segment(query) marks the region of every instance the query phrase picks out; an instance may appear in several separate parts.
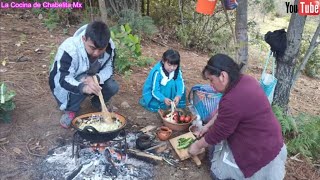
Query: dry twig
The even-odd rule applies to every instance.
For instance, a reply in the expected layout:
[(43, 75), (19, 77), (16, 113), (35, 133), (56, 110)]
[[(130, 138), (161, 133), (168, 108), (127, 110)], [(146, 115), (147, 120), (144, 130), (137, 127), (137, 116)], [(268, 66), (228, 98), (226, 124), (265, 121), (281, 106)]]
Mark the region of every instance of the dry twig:
[(32, 137), (31, 140), (30, 138), (26, 144), (26, 147), (28, 151), (28, 153), (34, 156), (40, 157), (44, 157), (44, 155), (38, 154), (31, 152), (29, 148), (29, 144), (33, 139)]
[(294, 156), (290, 157), (290, 159), (300, 162), (304, 162), (296, 157), (301, 154), (299, 153)]

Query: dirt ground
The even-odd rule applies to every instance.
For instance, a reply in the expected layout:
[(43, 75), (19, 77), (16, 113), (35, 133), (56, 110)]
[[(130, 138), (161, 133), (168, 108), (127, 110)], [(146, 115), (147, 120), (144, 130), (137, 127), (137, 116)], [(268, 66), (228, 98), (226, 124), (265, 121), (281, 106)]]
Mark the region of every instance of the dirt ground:
[[(13, 114), (13, 123), (9, 125), (0, 123), (0, 135), (5, 136), (0, 142), (0, 179), (33, 179), (36, 165), (41, 161), (50, 149), (70, 142), (74, 131), (62, 129), (59, 124), (59, 119), (61, 115), (49, 90), (48, 81), (50, 54), (61, 42), (72, 34), (76, 28), (71, 26), (70, 34), (63, 34), (61, 30), (49, 32), (40, 20), (27, 11), (14, 11), (0, 10), (0, 40), (1, 46), (0, 61), (6, 60), (6, 66), (0, 66), (0, 77), (9, 87), (17, 92), (15, 100), (17, 106)], [(129, 122), (127, 129), (141, 128), (147, 125), (163, 125), (156, 114), (145, 111), (138, 103), (141, 92), (142, 85), (150, 69), (151, 68), (133, 69), (132, 75), (128, 78), (116, 75), (117, 80), (121, 86), (120, 92), (112, 99), (112, 105), (118, 108), (118, 112), (126, 116)], [(292, 113), (305, 112), (316, 115), (320, 115), (319, 101), (320, 97), (320, 81), (303, 76), (298, 81), (291, 94), (290, 105)], [(161, 163), (155, 167), (155, 179), (196, 179), (209, 180), (209, 164), (205, 159), (201, 168), (197, 168), (191, 160), (187, 160), (174, 167)], [(182, 58), (181, 64), (186, 85), (188, 88), (197, 83), (205, 83), (201, 78), (200, 72), (209, 56), (183, 49), (178, 44), (170, 45), (179, 50)], [(289, 180), (304, 179), (320, 179), (320, 172), (306, 160), (300, 162), (289, 159), (287, 165), (287, 174), (285, 179)], [(167, 48), (151, 42), (143, 42), (143, 54), (158, 59)], [(262, 70), (260, 61), (249, 60), (250, 63), (248, 73), (258, 78)], [(94, 111), (87, 100), (82, 107), (81, 114)], [(122, 108), (120, 104), (126, 100), (131, 108)]]

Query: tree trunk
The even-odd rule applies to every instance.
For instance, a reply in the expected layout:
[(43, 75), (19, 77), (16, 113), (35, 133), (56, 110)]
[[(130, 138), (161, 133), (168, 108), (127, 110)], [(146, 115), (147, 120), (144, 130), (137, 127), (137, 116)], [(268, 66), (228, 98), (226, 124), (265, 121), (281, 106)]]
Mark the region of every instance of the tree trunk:
[(184, 29), (184, 24), (183, 11), (183, 1), (181, 0), (179, 0), (179, 10), (180, 12), (181, 24)]
[(248, 1), (246, 0), (242, 0), (237, 2), (239, 3), (238, 5), (236, 15), (236, 21), (235, 28), (237, 43), (238, 47), (237, 52), (237, 56), (236, 58), (238, 62), (242, 62), (246, 64), (248, 59), (248, 33), (247, 35), (248, 30), (247, 21), (247, 17)]
[(107, 11), (106, 4), (105, 0), (99, 0), (99, 8), (101, 15), (101, 19), (103, 22), (107, 24)]
[(143, 0), (141, 0), (141, 13), (143, 16), (146, 15), (145, 12), (145, 1)]
[(150, 0), (147, 0), (147, 16), (150, 16)]
[(317, 38), (319, 37), (320, 31), (320, 24), (318, 24), (318, 26), (316, 30), (310, 43), (310, 44), (309, 48), (308, 48), (306, 53), (301, 64), (296, 71), (295, 75), (294, 73), (293, 81), (293, 85), (292, 85), (293, 87), (295, 83), (301, 72), (302, 71), (304, 70), (305, 66), (307, 63), (310, 57), (314, 51), (315, 49), (319, 44), (319, 42), (317, 42)]
[(120, 17), (120, 12), (123, 10), (130, 10), (128, 9), (135, 11), (139, 13), (141, 13), (145, 11), (143, 3), (146, 2), (141, 3), (141, 0), (108, 0), (107, 3), (107, 7), (110, 7), (111, 12), (110, 13), (110, 14), (115, 15), (119, 17)]
[[(301, 16), (296, 13), (292, 13), (288, 29), (287, 36), (287, 48), (283, 56), (284, 57), (277, 57), (276, 60), (277, 65), (276, 72), (276, 76), (278, 80), (277, 85), (275, 89), (274, 98), (273, 104), (279, 105), (281, 107), (288, 113), (288, 107), (290, 92), (293, 82), (293, 77), (295, 65), (298, 55), (300, 47), (302, 36), (303, 31), (306, 19), (307, 16)], [(295, 0), (294, 4), (298, 4), (298, 0)]]

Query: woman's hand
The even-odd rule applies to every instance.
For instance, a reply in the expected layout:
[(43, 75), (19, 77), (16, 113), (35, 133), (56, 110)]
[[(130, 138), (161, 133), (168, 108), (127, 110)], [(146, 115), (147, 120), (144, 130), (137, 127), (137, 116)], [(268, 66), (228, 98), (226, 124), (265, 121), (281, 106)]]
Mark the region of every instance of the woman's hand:
[(192, 144), (191, 145), (188, 150), (188, 153), (193, 156), (198, 154), (200, 153), (202, 148), (204, 148), (208, 146), (208, 143), (204, 140), (206, 139), (202, 138), (201, 139)]
[(215, 113), (214, 117), (205, 125), (202, 127), (201, 128), (198, 132), (195, 133), (196, 137), (201, 137), (205, 135), (208, 131), (211, 126), (213, 126), (215, 120), (216, 120), (218, 113)]
[(170, 106), (171, 104), (171, 100), (169, 98), (165, 98), (164, 101), (167, 106)]
[(178, 104), (181, 98), (178, 96), (176, 96), (173, 101), (174, 101), (175, 105), (179, 105)]
[(205, 135), (209, 129), (209, 127), (205, 125), (206, 126), (204, 126), (201, 128), (197, 137), (201, 137)]

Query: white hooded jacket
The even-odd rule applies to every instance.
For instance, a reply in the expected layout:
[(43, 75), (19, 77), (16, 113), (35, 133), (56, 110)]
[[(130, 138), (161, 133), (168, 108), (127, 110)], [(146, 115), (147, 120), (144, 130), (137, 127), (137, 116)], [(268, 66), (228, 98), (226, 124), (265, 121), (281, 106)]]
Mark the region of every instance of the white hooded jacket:
[[(82, 38), (85, 34), (85, 32), (87, 25), (84, 25), (76, 31), (74, 35), (65, 40), (59, 47), (52, 67), (50, 72), (49, 81), (50, 88), (58, 103), (61, 110), (65, 110), (66, 109), (70, 93), (78, 94), (82, 94), (82, 89), (84, 85), (79, 78), (87, 74), (90, 67), (90, 63)], [(113, 75), (113, 67), (115, 55), (115, 46), (113, 42), (110, 37), (108, 48), (105, 53), (100, 56), (98, 60), (101, 66), (97, 74), (99, 78), (99, 83), (102, 84)]]

